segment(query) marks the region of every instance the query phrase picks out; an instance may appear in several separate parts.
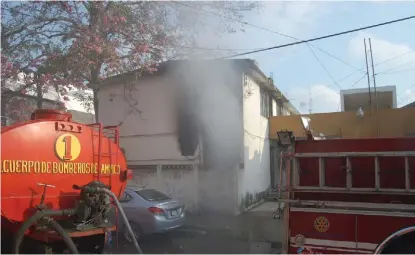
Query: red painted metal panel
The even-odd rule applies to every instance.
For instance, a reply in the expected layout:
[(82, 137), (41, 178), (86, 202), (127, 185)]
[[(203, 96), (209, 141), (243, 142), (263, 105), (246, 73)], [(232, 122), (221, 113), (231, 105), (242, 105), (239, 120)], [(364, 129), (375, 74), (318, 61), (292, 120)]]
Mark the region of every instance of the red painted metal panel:
[(352, 187), (359, 188), (374, 188), (375, 186), (375, 161), (373, 157), (361, 157), (357, 158), (352, 158), (350, 159), (352, 168)]
[(408, 160), (409, 165), (409, 169), (411, 169), (410, 180), (410, 182), (411, 188), (415, 188), (415, 157), (409, 157)]
[(412, 225), (415, 225), (415, 218), (405, 217), (382, 216), (366, 215), (357, 215), (358, 226), (357, 229), (357, 238), (359, 242), (378, 243), (382, 242), (386, 237), (399, 230)]
[[(56, 131), (56, 121), (43, 121), (35, 120), (8, 127), (2, 130), (1, 144), (2, 148), (1, 155), (2, 164), (1, 175), (1, 197), (2, 215), (12, 221), (22, 221), (30, 216), (36, 209), (34, 207), (40, 203), (43, 187), (37, 183), (52, 184), (56, 188), (48, 188), (44, 203), (51, 209), (60, 209), (72, 208), (79, 197), (79, 191), (73, 189), (74, 184), (81, 186), (97, 179), (97, 175), (100, 171), (102, 164), (111, 165), (119, 165), (118, 170), (127, 170), (127, 165), (125, 157), (118, 145), (106, 137), (102, 138), (101, 153), (108, 155), (101, 159), (100, 165), (97, 164), (99, 140), (98, 132), (82, 124), (70, 122), (58, 122), (69, 127), (80, 127), (81, 132)], [(73, 160), (65, 161), (59, 158), (57, 151), (58, 141), (61, 141), (62, 136), (71, 136), (73, 140), (77, 142), (77, 155)], [(110, 186), (112, 190), (117, 196), (121, 195), (126, 185), (126, 181), (121, 177), (121, 173), (116, 173), (112, 179), (107, 175), (101, 174), (101, 182)], [(35, 170), (35, 163), (39, 165)]]
[(307, 238), (324, 239), (342, 241), (356, 241), (355, 236), (356, 216), (349, 214), (318, 213), (310, 212), (295, 212), (290, 212), (290, 234), (292, 238), (300, 234)]
[(380, 187), (384, 188), (405, 189), (405, 157), (379, 157), (380, 180)]
[(346, 159), (344, 158), (326, 158), (325, 160), (324, 158), (325, 164), (325, 169), (327, 169), (327, 171), (325, 171), (325, 182), (326, 186), (331, 187), (346, 187)]
[(300, 182), (300, 186), (319, 186), (319, 162), (318, 158), (301, 158), (303, 159), (299, 159), (299, 163), (300, 179), (299, 184)]
[(403, 137), (401, 138), (384, 138), (362, 139), (338, 139), (326, 140), (300, 141), (296, 141), (295, 152), (300, 153), (313, 153), (324, 152), (328, 153), (333, 152), (371, 152), (394, 151), (415, 151), (415, 137)]

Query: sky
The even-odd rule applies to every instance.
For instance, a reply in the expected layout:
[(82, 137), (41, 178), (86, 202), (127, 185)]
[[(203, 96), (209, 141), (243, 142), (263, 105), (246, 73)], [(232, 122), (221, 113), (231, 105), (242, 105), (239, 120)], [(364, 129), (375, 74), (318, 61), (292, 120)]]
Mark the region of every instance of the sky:
[[(339, 90), (353, 88), (368, 88), (367, 80), (365, 76), (365, 70), (364, 38), (371, 38), (377, 86), (397, 85), (397, 102), (399, 107), (415, 101), (415, 42), (415, 19), (314, 42), (310, 45), (304, 44), (247, 55), (239, 58), (250, 58), (256, 60), (265, 74), (273, 76), (276, 85), (300, 112), (305, 113), (332, 112), (340, 110), (340, 101)], [(415, 14), (415, 2), (345, 1), (311, 1), (307, 2), (275, 1), (263, 2), (263, 9), (245, 14), (244, 21), (259, 27), (285, 34), (302, 40), (401, 18)], [(273, 33), (245, 25), (245, 32), (224, 35), (221, 39), (208, 37), (202, 39), (202, 45), (206, 47), (216, 47), (238, 49), (250, 49), (263, 48), (292, 42), (296, 40)], [(225, 51), (222, 56), (229, 55)], [(209, 17), (207, 13), (200, 14)], [(235, 52), (245, 52), (239, 50)]]
[[(377, 86), (395, 85), (397, 89), (397, 102), (399, 107), (415, 101), (415, 35), (414, 31), (415, 19), (313, 42), (308, 45), (304, 44), (247, 55), (239, 58), (247, 58), (254, 59), (265, 74), (273, 77), (275, 84), (301, 113), (340, 112), (340, 89), (368, 88), (365, 70), (364, 38), (371, 38)], [(262, 8), (244, 14), (244, 21), (258, 27), (244, 26), (244, 33), (240, 29), (240, 23), (229, 21), (238, 31), (234, 34), (222, 34), (221, 38), (208, 34), (198, 38), (199, 46), (210, 48), (243, 49), (230, 52), (224, 51), (214, 52), (206, 51), (207, 56), (221, 56), (293, 42), (296, 40), (276, 34), (280, 33), (303, 40), (405, 17), (415, 14), (415, 2), (385, 1), (262, 1)], [(217, 16), (190, 8), (187, 11), (209, 20), (217, 20)], [(68, 109), (85, 110), (72, 96), (70, 101), (66, 102)], [(189, 5), (196, 5), (196, 2), (185, 2)], [(263, 30), (272, 30), (276, 33)], [(373, 82), (371, 77), (371, 87)]]

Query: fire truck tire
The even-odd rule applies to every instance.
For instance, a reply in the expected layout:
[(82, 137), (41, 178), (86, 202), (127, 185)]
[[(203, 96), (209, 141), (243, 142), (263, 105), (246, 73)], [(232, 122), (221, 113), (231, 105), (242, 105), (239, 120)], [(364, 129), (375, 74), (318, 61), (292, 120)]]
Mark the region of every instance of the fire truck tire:
[(385, 248), (382, 250), (381, 254), (415, 254), (415, 232), (410, 232), (410, 233), (400, 236), (395, 239), (391, 240), (391, 242), (387, 244)]

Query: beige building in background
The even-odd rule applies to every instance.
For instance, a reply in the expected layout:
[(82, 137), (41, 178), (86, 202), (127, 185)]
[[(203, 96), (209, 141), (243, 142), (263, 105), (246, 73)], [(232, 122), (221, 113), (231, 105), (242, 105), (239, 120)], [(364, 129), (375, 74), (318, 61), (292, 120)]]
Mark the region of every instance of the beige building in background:
[(360, 107), (365, 111), (372, 109), (384, 109), (397, 108), (397, 103), (396, 86), (382, 86), (376, 88), (376, 94), (373, 87), (370, 88), (370, 94), (368, 88), (364, 88), (343, 90), (340, 91), (341, 103), (341, 111), (345, 112), (352, 111), (356, 112)]

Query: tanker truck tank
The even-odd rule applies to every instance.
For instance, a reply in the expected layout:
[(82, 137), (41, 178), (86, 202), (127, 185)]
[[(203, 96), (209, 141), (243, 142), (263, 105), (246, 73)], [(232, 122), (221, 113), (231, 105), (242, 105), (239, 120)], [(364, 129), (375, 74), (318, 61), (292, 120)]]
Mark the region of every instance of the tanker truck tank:
[(66, 251), (60, 243), (65, 242), (71, 253), (78, 252), (101, 253), (104, 247), (106, 233), (116, 230), (116, 224), (109, 221), (107, 215), (114, 203), (123, 193), (131, 173), (128, 169), (124, 154), (119, 146), (119, 134), (118, 127), (103, 127), (100, 123), (88, 125), (72, 122), (72, 117), (70, 113), (53, 110), (37, 110), (32, 115), (32, 120), (1, 128), (1, 185), (2, 251), (43, 253), (48, 251), (59, 252)]

